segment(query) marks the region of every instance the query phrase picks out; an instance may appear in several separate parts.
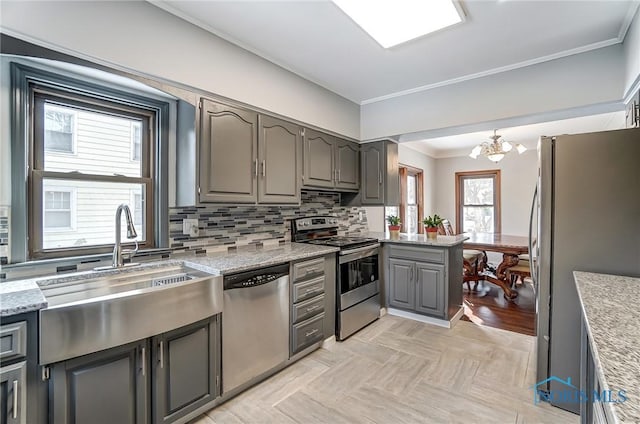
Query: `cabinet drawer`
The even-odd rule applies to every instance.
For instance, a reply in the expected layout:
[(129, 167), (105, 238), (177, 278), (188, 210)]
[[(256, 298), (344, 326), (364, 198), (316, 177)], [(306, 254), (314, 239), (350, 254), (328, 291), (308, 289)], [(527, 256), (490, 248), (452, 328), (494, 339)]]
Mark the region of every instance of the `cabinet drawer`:
[(305, 278), (324, 273), (324, 257), (319, 258), (303, 262), (294, 263), (292, 268), (292, 278), (293, 282), (301, 280)]
[(314, 343), (323, 339), (324, 336), (323, 331), (323, 326), (324, 312), (308, 320), (302, 322), (293, 326), (292, 343), (292, 350), (294, 354)]
[(318, 295), (324, 292), (324, 287), (325, 277), (321, 276), (310, 280), (299, 283), (295, 283), (293, 287), (293, 304), (310, 298)]
[(394, 245), (393, 244), (389, 246), (389, 257), (396, 257), (406, 259), (411, 259), (425, 262), (440, 263), (444, 263), (445, 259), (445, 250), (441, 249), (422, 247), (413, 247)]
[(292, 322), (297, 323), (306, 319), (312, 316), (324, 311), (324, 294), (323, 294), (316, 297), (292, 306)]
[(0, 326), (0, 360), (6, 360), (13, 359), (26, 356), (27, 324), (25, 320), (17, 323), (7, 324)]

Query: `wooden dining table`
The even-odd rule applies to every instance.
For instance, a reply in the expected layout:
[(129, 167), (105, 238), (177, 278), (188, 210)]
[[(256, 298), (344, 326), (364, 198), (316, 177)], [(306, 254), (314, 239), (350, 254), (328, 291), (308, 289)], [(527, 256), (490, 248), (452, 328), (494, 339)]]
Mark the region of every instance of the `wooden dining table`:
[(517, 298), (518, 292), (511, 288), (511, 282), (507, 277), (506, 270), (518, 264), (520, 255), (529, 253), (528, 244), (528, 237), (507, 235), (496, 233), (465, 233), (464, 235), (470, 238), (463, 243), (464, 249), (482, 250), (485, 254), (485, 264), (487, 251), (502, 253), (504, 257), (496, 270), (495, 277), (490, 275), (485, 274), (484, 279), (497, 285), (503, 289), (505, 298), (511, 300)]

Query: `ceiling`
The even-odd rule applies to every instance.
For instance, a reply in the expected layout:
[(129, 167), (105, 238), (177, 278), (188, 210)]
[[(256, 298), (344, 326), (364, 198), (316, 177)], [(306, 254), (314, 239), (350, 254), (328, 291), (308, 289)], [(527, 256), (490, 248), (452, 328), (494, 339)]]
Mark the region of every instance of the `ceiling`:
[(336, 6), (328, 0), (267, 1), (234, 1), (148, 0), (153, 4), (359, 104), (364, 104), (379, 100), (513, 69), (622, 42), (627, 29), (640, 2), (633, 0), (620, 1), (612, 0), (543, 1), (531, 0), (467, 0), (462, 2), (467, 21), (389, 49), (382, 48)]

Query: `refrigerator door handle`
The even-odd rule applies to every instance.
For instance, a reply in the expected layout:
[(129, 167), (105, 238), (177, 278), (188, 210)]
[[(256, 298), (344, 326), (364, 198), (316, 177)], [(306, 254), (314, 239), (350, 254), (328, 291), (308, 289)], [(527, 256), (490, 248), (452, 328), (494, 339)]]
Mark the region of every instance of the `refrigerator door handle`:
[[(533, 250), (533, 221), (536, 210), (538, 194), (538, 186), (536, 185), (534, 192), (533, 197), (530, 216), (529, 227), (529, 242), (528, 246), (529, 252), (529, 262), (530, 272), (533, 282), (534, 296), (537, 289), (538, 281), (538, 277), (535, 273), (534, 259), (537, 260), (538, 257), (534, 258)], [(539, 243), (539, 241), (536, 242)]]

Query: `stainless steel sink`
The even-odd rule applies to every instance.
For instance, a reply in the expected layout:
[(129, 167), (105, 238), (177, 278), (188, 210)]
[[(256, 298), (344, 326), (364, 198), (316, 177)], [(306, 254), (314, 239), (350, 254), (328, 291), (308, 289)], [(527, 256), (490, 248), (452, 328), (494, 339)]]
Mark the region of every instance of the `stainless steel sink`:
[(165, 266), (143, 266), (90, 273), (69, 277), (61, 277), (39, 281), (40, 288), (48, 302), (48, 307), (40, 311), (40, 364), (49, 364), (153, 336), (186, 325), (222, 312), (222, 278), (176, 263)]

